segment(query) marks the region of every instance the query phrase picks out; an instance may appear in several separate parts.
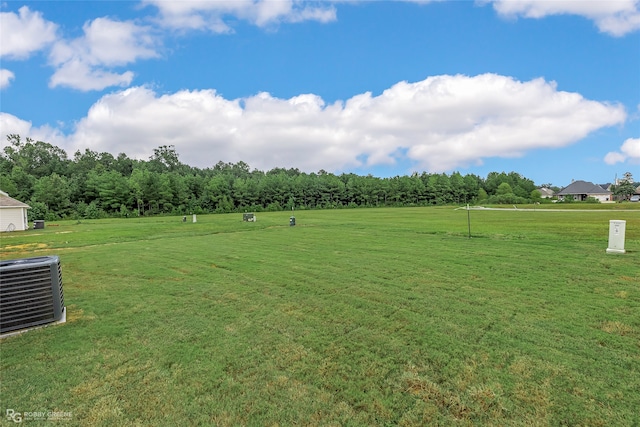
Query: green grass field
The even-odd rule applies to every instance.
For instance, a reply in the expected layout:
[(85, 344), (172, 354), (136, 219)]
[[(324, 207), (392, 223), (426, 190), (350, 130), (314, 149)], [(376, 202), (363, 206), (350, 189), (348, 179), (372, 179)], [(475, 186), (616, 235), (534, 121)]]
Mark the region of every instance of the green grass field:
[[(61, 257), (68, 322), (0, 340), (2, 422), (8, 424), (4, 411), (64, 411), (72, 414), (58, 424), (102, 426), (252, 425), (259, 426), (403, 426), (448, 425), (531, 426), (539, 425), (640, 426), (640, 211), (536, 212), (510, 210), (470, 212), (472, 239), (468, 238), (467, 212), (450, 207), (296, 211), (297, 226), (288, 227), (289, 212), (259, 214), (257, 223), (241, 222), (242, 214), (199, 216), (196, 224), (173, 217), (47, 223), (46, 229), (1, 235), (1, 259), (55, 254)], [(610, 219), (626, 220), (626, 255), (606, 254)]]

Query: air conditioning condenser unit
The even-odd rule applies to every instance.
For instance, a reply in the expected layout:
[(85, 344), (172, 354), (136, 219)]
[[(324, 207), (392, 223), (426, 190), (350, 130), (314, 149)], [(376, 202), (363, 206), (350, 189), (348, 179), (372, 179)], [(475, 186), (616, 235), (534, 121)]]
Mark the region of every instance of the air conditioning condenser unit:
[(52, 323), (65, 321), (65, 311), (60, 261), (58, 256), (44, 256), (39, 257), (0, 261), (0, 334)]

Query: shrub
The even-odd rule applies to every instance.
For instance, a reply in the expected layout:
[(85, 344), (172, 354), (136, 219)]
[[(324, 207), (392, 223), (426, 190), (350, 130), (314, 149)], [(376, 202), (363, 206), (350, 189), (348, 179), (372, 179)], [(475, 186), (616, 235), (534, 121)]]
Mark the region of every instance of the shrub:
[(85, 218), (88, 219), (97, 219), (105, 217), (104, 212), (100, 209), (98, 207), (96, 201), (92, 201), (87, 207), (85, 211)]
[(529, 202), (529, 200), (522, 197), (517, 196), (512, 193), (507, 194), (503, 194), (490, 196), (487, 200), (487, 203), (492, 204), (525, 204)]
[(277, 201), (271, 203), (267, 206), (266, 211), (271, 212), (281, 211), (283, 210), (281, 205)]
[(27, 210), (28, 216), (29, 221), (46, 219), (48, 212), (47, 206), (42, 202), (32, 201), (27, 202), (31, 208)]

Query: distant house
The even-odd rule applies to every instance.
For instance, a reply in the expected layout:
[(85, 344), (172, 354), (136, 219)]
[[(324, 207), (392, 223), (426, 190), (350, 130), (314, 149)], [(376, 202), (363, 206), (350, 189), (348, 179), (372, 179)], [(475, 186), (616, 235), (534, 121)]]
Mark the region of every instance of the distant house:
[(583, 201), (590, 197), (592, 197), (602, 202), (608, 202), (612, 201), (612, 192), (601, 187), (601, 186), (585, 181), (579, 180), (573, 182), (568, 186), (559, 191), (557, 194), (559, 200), (564, 200), (565, 197), (572, 196), (577, 201)]
[(31, 209), (28, 205), (12, 198), (6, 193), (0, 190), (0, 232), (19, 231), (23, 231), (29, 228), (27, 216), (27, 209)]
[(541, 194), (541, 198), (545, 198), (549, 199), (555, 196), (555, 192), (551, 189), (546, 187), (541, 187), (537, 189)]

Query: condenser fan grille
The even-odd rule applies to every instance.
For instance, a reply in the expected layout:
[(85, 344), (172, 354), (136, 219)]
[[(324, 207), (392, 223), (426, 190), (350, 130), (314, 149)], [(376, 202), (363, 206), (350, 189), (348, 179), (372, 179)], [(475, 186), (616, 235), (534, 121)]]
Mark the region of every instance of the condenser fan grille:
[(64, 306), (61, 269), (59, 260), (57, 256), (30, 258), (19, 260), (4, 261), (0, 263), (0, 333), (31, 327), (60, 320)]

